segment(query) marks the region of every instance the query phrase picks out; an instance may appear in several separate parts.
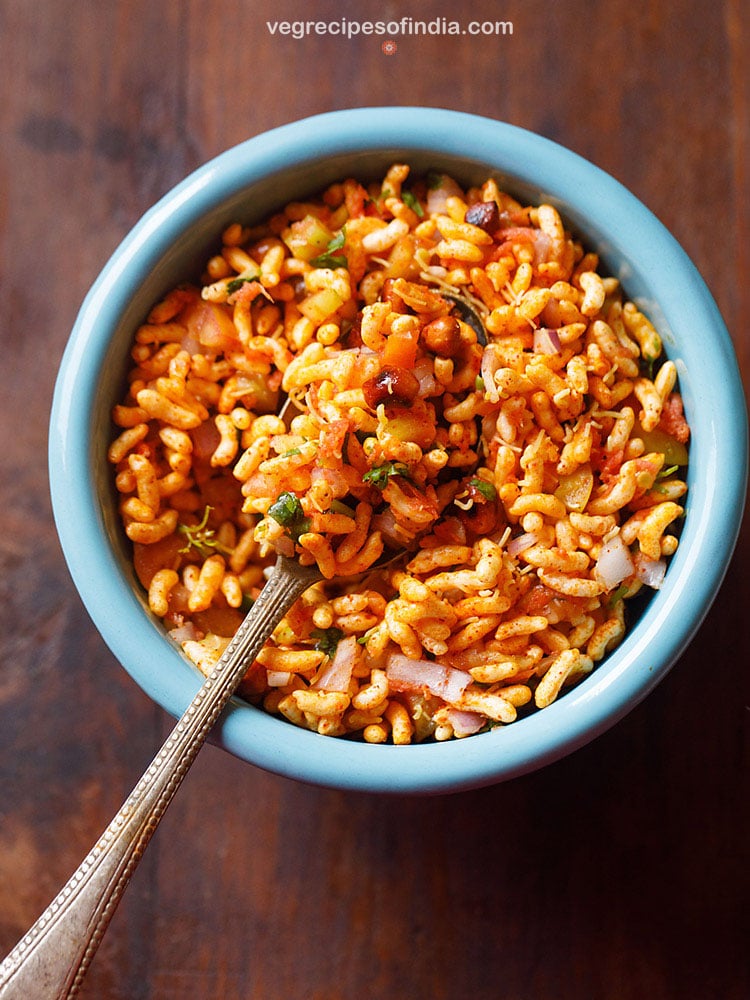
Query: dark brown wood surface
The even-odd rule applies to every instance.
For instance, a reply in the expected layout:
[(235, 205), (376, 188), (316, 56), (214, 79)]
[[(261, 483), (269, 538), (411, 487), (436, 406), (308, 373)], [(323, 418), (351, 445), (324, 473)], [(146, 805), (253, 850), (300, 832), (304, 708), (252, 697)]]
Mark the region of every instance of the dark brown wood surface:
[[(256, 132), (314, 112), (359, 105), (424, 104), (481, 113), (534, 129), (589, 157), (632, 189), (671, 229), (700, 268), (726, 318), (746, 380), (750, 374), (750, 19), (743, 0), (607, 0), (514, 0), (468, 3), (460, 17), (513, 22), (506, 37), (394, 36), (398, 51), (386, 56), (377, 38), (271, 35), (267, 20), (457, 17), (450, 5), (434, 2), (353, 5), (256, 0), (0, 0), (0, 560), (0, 953), (5, 954), (66, 880), (135, 782), (172, 725), (117, 665), (88, 619), (61, 558), (47, 493), (46, 434), (52, 387), (65, 341), (85, 291), (129, 227), (159, 196), (201, 162)], [(146, 854), (91, 968), (82, 996), (91, 1000), (281, 1000), (506, 998), (510, 1000), (745, 1000), (750, 994), (749, 759), (750, 538), (745, 527), (720, 595), (689, 650), (658, 689), (619, 725), (584, 749), (541, 772), (484, 790), (428, 799), (387, 798), (322, 790), (263, 773), (211, 746), (203, 751)]]

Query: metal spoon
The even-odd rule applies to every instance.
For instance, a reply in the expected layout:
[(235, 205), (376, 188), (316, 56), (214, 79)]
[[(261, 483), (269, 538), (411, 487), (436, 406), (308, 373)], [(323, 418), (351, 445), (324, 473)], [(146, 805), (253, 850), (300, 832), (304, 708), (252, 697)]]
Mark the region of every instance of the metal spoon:
[[(0, 1000), (69, 1000), (79, 993), (86, 972), (131, 877), (161, 819), (209, 733), (246, 673), (247, 668), (295, 600), (307, 589), (322, 578), (317, 566), (302, 566), (295, 561), (280, 555), (261, 593), (228, 646), (125, 803), (66, 885), (0, 965)], [(479, 343), (486, 346), (487, 336), (483, 322), (471, 304), (459, 294), (441, 293), (453, 302), (462, 319), (475, 330)], [(279, 414), (287, 422), (298, 409), (289, 397)], [(391, 553), (371, 568), (379, 568), (401, 556)]]
[[(294, 601), (308, 588), (322, 578), (317, 566), (303, 566), (281, 555), (260, 594), (225, 651), (127, 800), (69, 881), (0, 966), (0, 999), (12, 1000), (67, 1000), (78, 995), (86, 972), (126, 886), (161, 819), (215, 722), (236, 690), (250, 664)], [(388, 563), (401, 556), (389, 553)], [(377, 562), (377, 569), (385, 565), (385, 560)]]

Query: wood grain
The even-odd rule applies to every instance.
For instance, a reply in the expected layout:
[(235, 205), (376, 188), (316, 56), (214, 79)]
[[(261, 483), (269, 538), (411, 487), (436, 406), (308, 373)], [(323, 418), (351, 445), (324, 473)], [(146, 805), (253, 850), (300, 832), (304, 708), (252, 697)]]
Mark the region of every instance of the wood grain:
[[(0, 468), (0, 952), (6, 954), (70, 875), (165, 737), (171, 721), (142, 694), (109, 654), (80, 604), (59, 551), (47, 495), (46, 434), (54, 376), (77, 308), (100, 267), (135, 220), (185, 173), (237, 141), (297, 117), (338, 107), (406, 103), (449, 107), (490, 115), (539, 131), (590, 158), (631, 188), (672, 230), (702, 271), (727, 321), (745, 377), (750, 373), (749, 285), (750, 23), (742, 0), (667, 0), (471, 3), (463, 17), (513, 20), (512, 37), (398, 37), (396, 54), (384, 56), (378, 38), (272, 37), (265, 21), (283, 18), (446, 17), (444, 4), (390, 2), (362, 16), (340, 4), (235, 0), (46, 1), (0, 0), (0, 301), (2, 447)], [(510, 1000), (705, 1000), (742, 1000), (750, 994), (748, 953), (750, 744), (748, 531), (746, 524), (722, 591), (690, 649), (656, 691), (614, 729), (583, 750), (537, 774), (481, 791), (424, 799), (350, 795), (301, 785), (256, 770), (210, 746), (202, 753), (139, 868), (89, 973), (82, 995), (92, 1000), (422, 998), (506, 997)]]

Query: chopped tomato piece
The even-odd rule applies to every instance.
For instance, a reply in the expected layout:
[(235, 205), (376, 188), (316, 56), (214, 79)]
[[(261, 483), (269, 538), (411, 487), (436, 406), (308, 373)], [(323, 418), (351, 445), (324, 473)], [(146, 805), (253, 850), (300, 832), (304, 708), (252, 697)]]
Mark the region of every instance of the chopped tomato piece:
[[(659, 429), (660, 429), (681, 444), (685, 445), (689, 439), (690, 429), (684, 415), (682, 399), (678, 393), (671, 393), (664, 404)], [(686, 464), (687, 457), (685, 453), (685, 462), (675, 460), (674, 464)]]
[(224, 637), (232, 637), (239, 627), (244, 617), (241, 611), (226, 605), (222, 606), (213, 605), (203, 611), (194, 613), (192, 619), (198, 628), (207, 633), (212, 633)]
[(242, 680), (238, 689), (238, 694), (242, 697), (249, 699), (261, 694), (266, 690), (267, 684), (267, 669), (255, 659), (248, 669)]
[(320, 439), (319, 458), (322, 465), (329, 468), (338, 468), (341, 461), (344, 442), (350, 425), (348, 420), (343, 419), (333, 421), (325, 426), (321, 432)]
[(216, 303), (198, 300), (186, 307), (181, 317), (191, 335), (203, 346), (217, 352), (226, 352), (241, 350), (241, 346), (236, 328), (226, 307)]
[(416, 362), (418, 338), (418, 332), (406, 329), (391, 333), (387, 338), (383, 351), (383, 366), (394, 366), (406, 369), (412, 369)]
[(166, 568), (177, 569), (181, 559), (180, 550), (185, 547), (186, 541), (185, 536), (174, 533), (151, 544), (134, 543), (134, 567), (139, 580), (143, 587), (148, 589), (154, 576), (159, 569)]
[(365, 215), (365, 206), (369, 199), (367, 192), (363, 186), (357, 182), (351, 179), (344, 182), (345, 204), (349, 217), (353, 219)]

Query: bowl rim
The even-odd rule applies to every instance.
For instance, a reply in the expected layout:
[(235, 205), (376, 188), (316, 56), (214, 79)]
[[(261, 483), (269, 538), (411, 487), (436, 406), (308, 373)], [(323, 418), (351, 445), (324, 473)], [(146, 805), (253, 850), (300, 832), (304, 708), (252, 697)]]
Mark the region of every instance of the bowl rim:
[[(508, 123), (448, 109), (399, 106), (350, 109), (311, 116), (256, 135), (208, 161), (170, 190), (140, 219), (111, 255), (82, 303), (60, 364), (51, 409), (48, 462), (53, 512), (65, 559), (87, 611), (114, 655), (144, 691), (174, 717), (179, 717), (202, 682), (200, 676), (148, 617), (109, 544), (97, 491), (97, 463), (102, 463), (92, 444), (92, 401), (112, 331), (134, 290), (183, 229), (232, 195), (274, 172), (348, 154), (424, 152), (488, 165), (486, 171), (527, 182), (564, 208), (567, 221), (612, 240), (610, 252), (638, 245), (640, 250), (627, 281), (650, 289), (649, 270), (659, 266), (665, 275), (656, 305), (670, 330), (686, 327), (710, 331), (712, 349), (692, 390), (709, 404), (691, 442), (690, 489), (683, 537), (661, 590), (654, 597), (638, 626), (592, 675), (551, 706), (512, 725), (463, 740), (404, 747), (378, 746), (321, 737), (234, 700), (218, 722), (212, 739), (232, 753), (271, 772), (322, 786), (373, 792), (436, 793), (477, 787), (519, 776), (566, 755), (594, 739), (634, 708), (670, 670), (702, 622), (725, 575), (739, 532), (747, 481), (748, 445), (745, 399), (732, 342), (715, 302), (690, 258), (651, 211), (611, 175), (558, 143)], [(684, 335), (676, 359), (682, 377), (688, 378), (700, 348)], [(666, 626), (678, 603), (682, 609), (683, 626), (676, 632)], [(170, 669), (154, 671), (153, 658), (167, 658)], [(133, 655), (133, 622), (138, 622), (138, 656)]]

